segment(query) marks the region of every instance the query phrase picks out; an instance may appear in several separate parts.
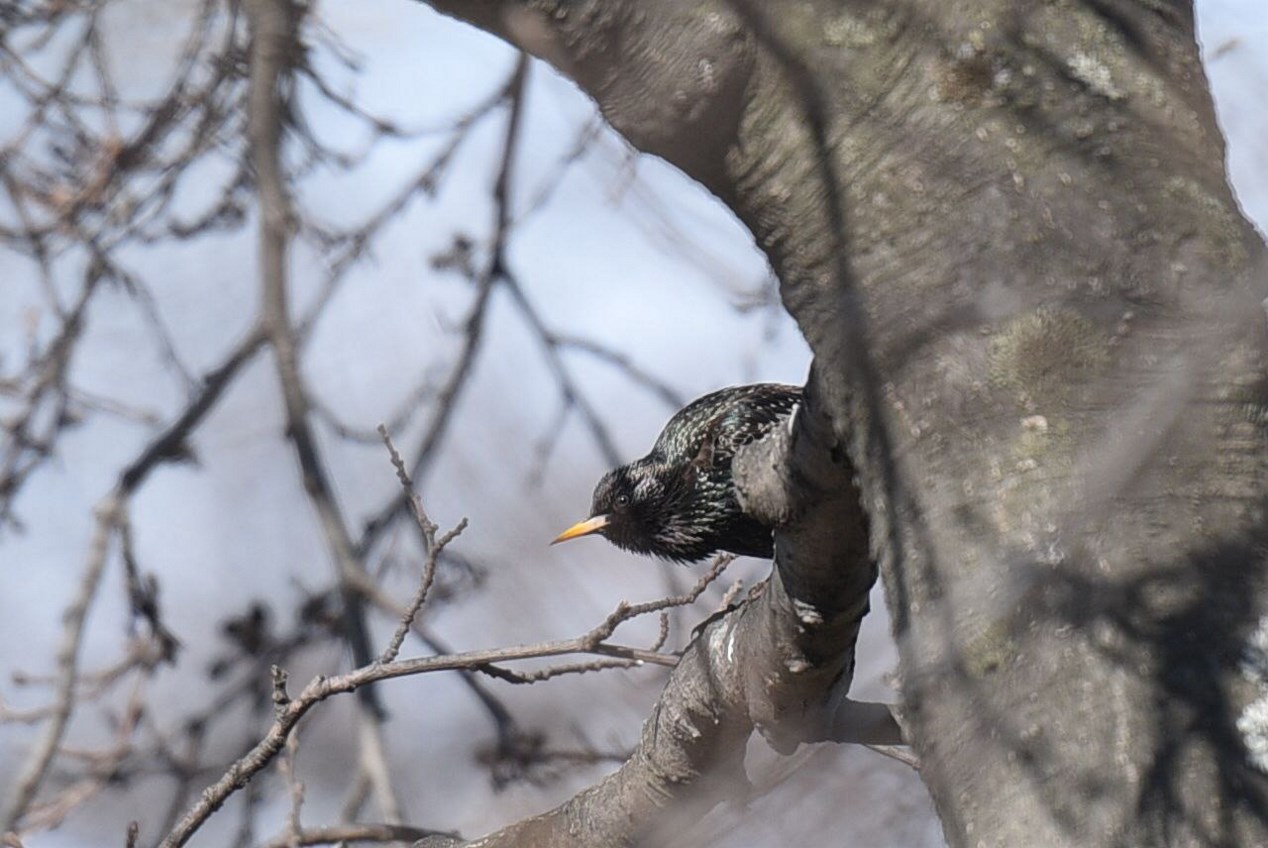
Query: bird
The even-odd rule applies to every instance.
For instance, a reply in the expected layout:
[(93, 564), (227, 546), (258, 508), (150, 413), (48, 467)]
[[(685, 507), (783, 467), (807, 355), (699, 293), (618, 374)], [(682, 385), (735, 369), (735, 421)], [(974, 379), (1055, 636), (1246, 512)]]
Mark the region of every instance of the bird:
[(564, 530), (551, 544), (595, 534), (628, 551), (684, 563), (698, 561), (719, 551), (764, 558), (773, 556), (773, 528), (744, 513), (739, 505), (732, 477), (732, 461), (738, 447), (759, 440), (791, 415), (801, 400), (801, 389), (792, 385), (762, 383), (724, 388), (704, 395), (672, 415), (646, 456), (607, 472), (596, 485), (589, 517)]

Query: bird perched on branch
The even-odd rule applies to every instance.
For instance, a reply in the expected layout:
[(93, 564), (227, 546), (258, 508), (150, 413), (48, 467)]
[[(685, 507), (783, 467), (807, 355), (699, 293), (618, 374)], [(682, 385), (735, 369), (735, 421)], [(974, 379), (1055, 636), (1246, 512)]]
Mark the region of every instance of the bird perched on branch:
[(738, 447), (760, 439), (790, 415), (801, 398), (800, 388), (779, 384), (756, 384), (722, 389), (695, 400), (671, 417), (647, 456), (608, 472), (595, 487), (590, 517), (565, 530), (551, 544), (597, 533), (623, 549), (683, 562), (697, 561), (719, 550), (760, 558), (773, 556), (772, 528), (743, 513), (738, 503), (732, 477), (732, 460)]

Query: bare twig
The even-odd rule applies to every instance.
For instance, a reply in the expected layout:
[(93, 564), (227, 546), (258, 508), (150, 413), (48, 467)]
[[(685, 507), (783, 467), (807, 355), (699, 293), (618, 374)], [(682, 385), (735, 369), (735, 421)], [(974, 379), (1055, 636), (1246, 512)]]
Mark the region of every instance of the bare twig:
[(78, 672), (80, 643), (87, 613), (96, 597), (106, 563), (111, 539), (123, 509), (122, 496), (116, 491), (107, 496), (98, 507), (96, 513), (96, 526), (84, 572), (81, 576), (77, 593), (63, 616), (64, 625), (57, 655), (58, 679), (54, 713), (19, 773), (0, 820), (0, 832), (16, 831), (50, 765), (64, 734), (76, 702), (75, 691)]
[(402, 488), (409, 502), (411, 511), (422, 535), (427, 556), (422, 571), (419, 588), (403, 614), (388, 646), (379, 658), (379, 662), (391, 662), (396, 658), (405, 639), (426, 599), (435, 575), (438, 559), (445, 547), (464, 531), (468, 523), (465, 517), (452, 529), (439, 538), (435, 535), (438, 527), (429, 519), (404, 463), (395, 448), (385, 427), (380, 425), (379, 432), (387, 448)]
[(550, 332), (545, 337), (545, 342), (562, 351), (573, 350), (585, 353), (616, 368), (630, 380), (646, 389), (669, 408), (676, 410), (686, 405), (689, 400), (670, 385), (635, 363), (631, 357), (597, 341), (577, 336)]
[(65, 759), (77, 759), (85, 765), (84, 773), (46, 800), (31, 804), (23, 820), (24, 830), (44, 830), (56, 828), (62, 823), (72, 810), (105, 791), (122, 772), (123, 766), (132, 751), (132, 738), (144, 712), (145, 678), (136, 678), (121, 715), (115, 725), (113, 742), (103, 750), (78, 751), (66, 748), (64, 744), (57, 751)]
[(360, 709), (357, 714), (359, 742), (358, 751), (358, 766), (360, 773), (365, 775), (374, 797), (378, 803), (383, 820), (389, 824), (401, 824), (404, 820), (392, 779), (391, 770), (383, 735), (383, 724), (379, 717), (366, 709)]
[(586, 662), (562, 664), (528, 672), (516, 672), (494, 665), (482, 666), (479, 671), (498, 680), (518, 685), (537, 683), (560, 676), (616, 669), (625, 669), (639, 666), (639, 660), (613, 660), (601, 659)]
[(548, 363), (558, 382), (565, 406), (577, 409), (607, 462), (612, 465), (620, 464), (621, 456), (602, 418), (587, 400), (575, 382), (560, 353), (559, 344), (524, 291), (517, 278), (504, 268), (502, 278), (515, 303), (542, 345)]
[(433, 836), (444, 836), (458, 838), (456, 833), (432, 830), (402, 825), (378, 824), (355, 824), (349, 824), (305, 829), (293, 834), (288, 832), (265, 843), (263, 848), (292, 848), (296, 846), (310, 846), (359, 842), (414, 842)]
[(129, 494), (136, 491), (154, 468), (165, 462), (175, 461), (189, 457), (187, 442), (190, 435), (216, 405), (227, 388), (263, 347), (266, 337), (261, 327), (251, 332), (232, 349), (222, 363), (204, 376), (199, 390), (173, 422), (148, 443), (135, 460), (126, 466), (120, 477), (120, 490)]
[[(510, 233), (510, 192), (515, 150), (519, 137), (523, 97), (529, 65), (528, 56), (521, 54), (502, 95), (510, 104), (499, 169), (494, 189), (495, 217), (489, 261), (476, 284), (476, 296), (465, 323), (463, 346), (446, 382), (436, 394), (433, 417), (415, 452), (412, 477), (421, 481), (434, 459), (436, 451), (445, 435), (481, 345), (484, 323), (494, 285), (500, 278), (505, 267), (504, 252)], [(395, 497), (367, 523), (356, 549), (362, 556), (366, 555), (381, 535), (408, 508), (409, 498), (402, 494)]]
[[(457, 669), (463, 683), (474, 696), (492, 720), (497, 737), (497, 750), (505, 752), (516, 750), (519, 745), (519, 740), (531, 734), (520, 727), (508, 708), (483, 683), (474, 669)], [(367, 599), (382, 611), (404, 621), (406, 615), (405, 610), (377, 585), (367, 581), (361, 588)], [(419, 621), (413, 620), (412, 627), (418, 638), (437, 656), (457, 653), (433, 633), (424, 628)], [(345, 817), (351, 819), (353, 814)]]
[(43, 460), (51, 454), (51, 446), (58, 432), (67, 425), (69, 417), (65, 415), (67, 403), (66, 377), (75, 348), (86, 324), (87, 309), (105, 276), (104, 270), (99, 262), (92, 262), (87, 270), (76, 302), (71, 310), (63, 317), (57, 334), (30, 370), (36, 377), (25, 393), (23, 410), (3, 425), (7, 435), (4, 453), (0, 460), (0, 524), (12, 517), (12, 504), (24, 482)]
[[(632, 618), (652, 612), (660, 612), (671, 608), (690, 605), (695, 602), (710, 584), (717, 579), (736, 557), (731, 554), (720, 554), (715, 556), (709, 567), (686, 593), (640, 604), (630, 604), (623, 602), (599, 625), (585, 637), (597, 645), (609, 638), (619, 625)], [(665, 627), (662, 623), (662, 635)]]
[(286, 830), (282, 838), (286, 840), (286, 845), (290, 848), (300, 845), (299, 835), (303, 830), (301, 822), (301, 812), (304, 796), (304, 784), (298, 779), (295, 769), (295, 764), (298, 748), (298, 734), (292, 733), (288, 738), (278, 762), (278, 767), (288, 788), (290, 801)]
[[(597, 626), (582, 637), (583, 643), (597, 646), (609, 638), (620, 624), (633, 618), (653, 612), (659, 613), (659, 635), (649, 652), (658, 652), (668, 638), (668, 610), (693, 604), (711, 583), (715, 581), (736, 557), (729, 554), (722, 554), (715, 557), (710, 567), (690, 590), (684, 594), (635, 605), (622, 602)], [(643, 660), (632, 659), (604, 660), (558, 665), (526, 673), (514, 672), (494, 666), (481, 666), (479, 671), (506, 682), (521, 684), (538, 682), (566, 674), (578, 674), (609, 669), (634, 667)]]

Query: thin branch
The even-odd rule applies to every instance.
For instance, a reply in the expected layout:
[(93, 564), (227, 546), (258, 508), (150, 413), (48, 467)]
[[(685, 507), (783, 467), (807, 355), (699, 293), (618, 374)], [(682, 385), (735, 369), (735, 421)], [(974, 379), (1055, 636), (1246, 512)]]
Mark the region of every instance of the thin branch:
[[(57, 334), (29, 370), (38, 376), (26, 392), (23, 410), (11, 420), (4, 423), (7, 445), (0, 463), (0, 524), (12, 517), (13, 503), (24, 482), (51, 452), (55, 436), (70, 422), (65, 410), (67, 404), (66, 379), (75, 349), (86, 324), (88, 306), (107, 274), (102, 262), (92, 261), (87, 269), (75, 304), (63, 318)], [(35, 433), (39, 423), (44, 421), (43, 433)]]
[(41, 803), (33, 803), (24, 820), (24, 827), (30, 830), (49, 830), (60, 826), (72, 810), (107, 790), (121, 773), (123, 765), (132, 752), (132, 737), (145, 711), (145, 679), (137, 678), (124, 705), (122, 714), (115, 723), (113, 744), (103, 750), (75, 751), (62, 747), (59, 753), (66, 757), (75, 758), (85, 763), (87, 769), (83, 775), (58, 791), (53, 797)]
[(289, 804), (286, 831), (283, 837), (288, 848), (300, 845), (299, 835), (302, 831), (301, 814), (305, 791), (304, 784), (298, 779), (295, 768), (295, 762), (298, 750), (298, 734), (291, 734), (278, 761), (278, 768), (288, 788)]
[[(477, 669), (489, 664), (576, 654), (591, 654), (649, 661), (648, 651), (596, 641), (596, 633), (616, 627), (610, 622), (614, 616), (626, 621), (633, 606), (625, 604), (593, 631), (576, 638), (434, 657), (417, 658), (365, 666), (335, 677), (318, 676), (286, 704), (264, 738), (245, 755), (233, 763), (224, 775), (205, 790), (194, 805), (160, 843), (161, 848), (172, 848), (186, 844), (189, 839), (226, 800), (273, 760), (282, 749), (289, 734), (304, 715), (319, 703), (334, 695), (352, 692), (380, 681), (444, 670)], [(674, 658), (656, 654), (653, 659), (667, 665), (674, 665)]]
[(262, 348), (266, 340), (263, 328), (257, 326), (229, 354), (221, 364), (203, 377), (198, 391), (177, 418), (149, 442), (137, 457), (121, 471), (119, 489), (126, 494), (134, 493), (156, 467), (166, 462), (189, 458), (187, 442), (191, 434), (215, 406), (234, 379)]
[[(434, 459), (437, 449), (445, 435), (480, 348), (491, 294), (505, 267), (504, 254), (510, 231), (510, 189), (515, 151), (519, 138), (523, 98), (529, 65), (528, 56), (521, 54), (505, 91), (510, 108), (494, 192), (495, 216), (490, 259), (476, 285), (477, 294), (466, 321), (463, 347), (447, 381), (436, 394), (434, 417), (416, 449), (412, 477), (421, 481)], [(367, 523), (356, 548), (361, 557), (367, 555), (380, 536), (408, 507), (409, 499), (399, 494)]]
[[(463, 683), (471, 692), (490, 717), (497, 735), (497, 750), (502, 751), (516, 750), (520, 739), (531, 734), (519, 726), (509, 709), (484, 684), (474, 670), (460, 669), (458, 673)], [(404, 620), (406, 616), (406, 611), (375, 583), (367, 581), (360, 588), (367, 599), (385, 613)], [(414, 619), (412, 623), (412, 628), (417, 637), (434, 655), (448, 655), (456, 652)]]
[(504, 267), (502, 271), (502, 278), (513, 299), (541, 344), (548, 364), (555, 376), (564, 398), (565, 405), (576, 408), (608, 463), (613, 466), (621, 464), (621, 456), (602, 418), (586, 399), (574, 380), (560, 353), (558, 341), (527, 296), (517, 278)]
[(116, 490), (106, 497), (96, 510), (96, 526), (84, 572), (81, 576), (77, 594), (63, 615), (64, 626), (57, 656), (58, 678), (54, 714), (20, 770), (5, 809), (0, 817), (0, 832), (16, 831), (45, 776), (64, 735), (76, 701), (75, 697), (80, 645), (87, 613), (96, 597), (106, 563), (111, 539), (123, 510), (123, 501), (120, 493)]
[(357, 713), (358, 737), (358, 771), (365, 776), (380, 809), (380, 814), (388, 824), (401, 824), (404, 820), (399, 799), (396, 794), (383, 733), (383, 722), (379, 716), (363, 706)]
[(457, 833), (432, 830), (404, 825), (378, 824), (354, 824), (307, 828), (293, 834), (288, 832), (263, 844), (263, 848), (292, 848), (296, 846), (310, 846), (359, 842), (414, 842), (433, 836), (442, 836), (458, 839)]
[(379, 432), (388, 451), (402, 488), (409, 501), (411, 511), (423, 537), (427, 557), (423, 567), (419, 587), (406, 609), (388, 646), (379, 658), (379, 662), (391, 662), (396, 658), (404, 641), (425, 601), (434, 579), (439, 557), (442, 552), (468, 525), (465, 516), (456, 526), (441, 537), (436, 536), (437, 526), (429, 519), (404, 463), (395, 448), (385, 427), (380, 425)]
[(626, 377), (649, 391), (668, 407), (675, 410), (680, 409), (688, 403), (688, 399), (670, 385), (635, 363), (629, 356), (591, 339), (551, 332), (544, 335), (544, 340), (553, 347), (562, 350), (575, 350), (583, 352), (618, 369)]

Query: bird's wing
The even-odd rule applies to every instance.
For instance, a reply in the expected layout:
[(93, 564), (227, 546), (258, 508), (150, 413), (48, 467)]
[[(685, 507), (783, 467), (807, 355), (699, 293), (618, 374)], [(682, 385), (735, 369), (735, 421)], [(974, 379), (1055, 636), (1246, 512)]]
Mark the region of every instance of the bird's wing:
[[(752, 391), (738, 397), (718, 415), (707, 430), (706, 441), (711, 442), (708, 448), (712, 466), (728, 465), (739, 447), (763, 438), (775, 426), (786, 419), (800, 399), (800, 391), (794, 387), (770, 385), (752, 386)], [(705, 451), (703, 444), (699, 450)]]
[(676, 413), (661, 432), (649, 456), (658, 458), (691, 457), (691, 467), (697, 470), (727, 468), (737, 448), (760, 438), (789, 414), (800, 399), (800, 389), (794, 386), (774, 384), (756, 384), (750, 386), (734, 387), (720, 390), (697, 399)]

